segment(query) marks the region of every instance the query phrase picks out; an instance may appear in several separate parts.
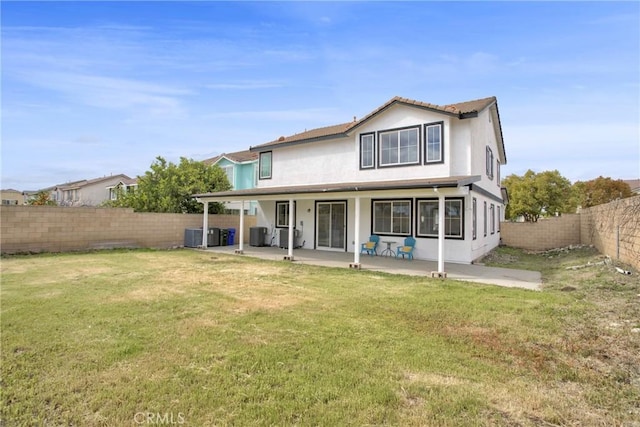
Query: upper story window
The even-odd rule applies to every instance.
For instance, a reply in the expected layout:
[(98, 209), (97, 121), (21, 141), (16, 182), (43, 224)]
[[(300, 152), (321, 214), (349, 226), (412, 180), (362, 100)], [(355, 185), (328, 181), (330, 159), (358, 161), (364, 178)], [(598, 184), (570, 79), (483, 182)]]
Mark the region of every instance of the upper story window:
[(496, 161), (496, 181), (498, 186), (502, 185), (501, 184), (500, 167), (501, 165), (499, 161)]
[(222, 169), (226, 174), (229, 184), (233, 187), (231, 188), (235, 188), (234, 181), (234, 167), (233, 165), (223, 166)]
[(379, 140), (379, 167), (389, 166), (415, 164), (419, 163), (419, 127), (379, 132), (378, 136)]
[(259, 179), (270, 179), (272, 176), (272, 152), (261, 152), (259, 156)]
[(411, 201), (407, 200), (379, 200), (373, 202), (373, 234), (396, 235), (401, 235), (405, 236), (411, 234)]
[(364, 134), (360, 136), (360, 169), (366, 169), (375, 167), (375, 159), (374, 153), (375, 149), (374, 140), (374, 133)]
[(494, 173), (494, 160), (493, 153), (490, 147), (488, 145), (486, 148), (486, 173), (489, 179), (493, 179)]
[(432, 163), (439, 163), (443, 162), (443, 122), (437, 122), (439, 123), (426, 124), (424, 129), (425, 135), (425, 157), (424, 162), (425, 164)]

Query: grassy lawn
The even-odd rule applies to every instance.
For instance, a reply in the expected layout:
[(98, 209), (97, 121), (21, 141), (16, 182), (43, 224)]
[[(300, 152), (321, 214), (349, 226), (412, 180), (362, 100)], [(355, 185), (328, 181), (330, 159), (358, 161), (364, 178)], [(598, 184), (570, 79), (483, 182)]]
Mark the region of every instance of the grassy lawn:
[(464, 426), (591, 425), (632, 425), (640, 419), (640, 282), (637, 275), (625, 276), (606, 265), (567, 271), (565, 267), (599, 259), (592, 250), (534, 255), (502, 248), (487, 261), (496, 265), (540, 269), (546, 290), (539, 292), (460, 282), (268, 261), (194, 251), (108, 251), (91, 253), (8, 257), (2, 259), (1, 306), (1, 426), (55, 425), (106, 426), (164, 424), (200, 426), (211, 425), (328, 425)]

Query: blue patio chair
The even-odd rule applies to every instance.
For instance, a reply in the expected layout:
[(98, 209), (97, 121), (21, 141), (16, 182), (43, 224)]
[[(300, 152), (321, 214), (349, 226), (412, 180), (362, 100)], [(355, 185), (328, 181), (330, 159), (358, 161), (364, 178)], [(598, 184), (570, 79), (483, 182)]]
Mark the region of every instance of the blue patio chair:
[(396, 252), (396, 259), (401, 255), (404, 260), (405, 256), (412, 261), (413, 258), (413, 251), (415, 246), (416, 240), (412, 237), (408, 237), (404, 239), (404, 246), (398, 246)]
[(364, 243), (361, 244), (361, 253), (365, 253), (365, 252), (372, 256), (377, 254), (377, 246), (379, 242), (379, 236), (375, 235), (371, 235), (369, 238), (368, 242)]

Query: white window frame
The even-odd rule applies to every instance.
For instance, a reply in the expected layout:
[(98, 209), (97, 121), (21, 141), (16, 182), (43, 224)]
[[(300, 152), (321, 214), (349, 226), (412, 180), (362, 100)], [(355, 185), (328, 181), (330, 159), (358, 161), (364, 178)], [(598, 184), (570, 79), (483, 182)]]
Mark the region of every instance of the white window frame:
[[(444, 122), (435, 122), (433, 123), (428, 123), (424, 125), (424, 164), (444, 163)], [(429, 156), (430, 134), (430, 130), (436, 130), (438, 137), (439, 149), (439, 158), (430, 159)]]
[[(378, 140), (377, 144), (378, 150), (378, 167), (389, 167), (420, 164), (420, 126), (413, 126), (405, 128), (386, 130), (378, 132)], [(415, 133), (415, 160), (411, 160), (401, 161), (403, 150), (401, 140), (404, 133), (410, 134)], [(384, 158), (383, 151), (383, 144), (386, 144), (385, 138), (395, 133), (396, 143), (395, 151), (397, 158), (397, 162), (391, 162), (383, 163)], [(413, 147), (413, 144), (405, 147), (408, 154), (410, 151), (410, 147)], [(384, 150), (385, 152), (389, 151), (390, 153), (394, 151), (394, 147)]]
[[(375, 133), (368, 133), (360, 135), (360, 169), (370, 169), (375, 168)], [(364, 162), (364, 154), (369, 151), (371, 154), (370, 164)]]
[(235, 184), (234, 180), (235, 176), (235, 169), (234, 165), (227, 165), (221, 167), (225, 173), (230, 184), (232, 189), (235, 189)]

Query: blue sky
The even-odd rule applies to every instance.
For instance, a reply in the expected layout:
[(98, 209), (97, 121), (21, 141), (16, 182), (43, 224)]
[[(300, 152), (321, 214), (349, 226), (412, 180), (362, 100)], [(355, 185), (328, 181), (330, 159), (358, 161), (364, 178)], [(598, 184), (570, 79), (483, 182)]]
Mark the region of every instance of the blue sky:
[(2, 33), (2, 188), (33, 190), (73, 180), (123, 173), (133, 176), (145, 173), (157, 155), (176, 162), (181, 157), (202, 160), (224, 152), (237, 151), (311, 128), (343, 123), (364, 116), (396, 95), (441, 105), (491, 96), (497, 96), (508, 159), (501, 176), (556, 169), (573, 182), (603, 176), (619, 179), (640, 178), (640, 3), (634, 2), (207, 2), (1, 2)]

